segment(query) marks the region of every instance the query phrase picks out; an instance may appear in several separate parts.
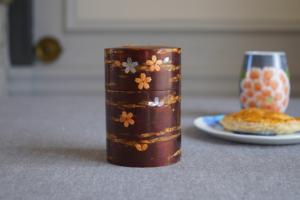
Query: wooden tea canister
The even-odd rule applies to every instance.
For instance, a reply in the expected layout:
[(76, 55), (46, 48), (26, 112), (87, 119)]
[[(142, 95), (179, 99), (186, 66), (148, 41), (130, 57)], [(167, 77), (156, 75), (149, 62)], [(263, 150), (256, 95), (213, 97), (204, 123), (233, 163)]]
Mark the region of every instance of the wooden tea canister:
[(107, 160), (111, 163), (124, 166), (137, 167), (150, 167), (163, 166), (178, 162), (181, 155), (181, 129), (180, 125), (181, 107), (181, 96), (180, 92), (181, 84), (181, 48), (158, 46), (124, 46), (117, 48), (109, 48), (105, 49), (105, 76), (106, 98), (107, 151)]

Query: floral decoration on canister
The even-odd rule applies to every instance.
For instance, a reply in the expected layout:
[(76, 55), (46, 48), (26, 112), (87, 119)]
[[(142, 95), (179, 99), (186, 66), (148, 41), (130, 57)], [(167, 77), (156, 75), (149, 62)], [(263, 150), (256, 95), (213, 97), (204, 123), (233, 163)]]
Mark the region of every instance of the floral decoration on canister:
[(122, 66), (125, 67), (125, 73), (128, 74), (129, 72), (133, 73), (137, 72), (136, 71), (135, 67), (138, 66), (138, 62), (133, 62), (131, 57), (128, 57), (126, 62), (122, 62)]
[(151, 59), (152, 60), (147, 60), (146, 63), (146, 65), (148, 65), (151, 72), (156, 71), (160, 71), (160, 66), (163, 62), (163, 61), (159, 59), (159, 61), (156, 56), (157, 55), (153, 55)]
[(140, 78), (135, 78), (135, 81), (138, 85), (138, 89), (143, 90), (141, 89), (146, 89), (146, 90), (150, 88), (150, 85), (149, 84), (151, 81), (152, 80), (151, 77), (147, 77), (145, 73), (141, 73), (140, 76)]
[(123, 111), (120, 116), (120, 122), (123, 123), (124, 127), (126, 127), (126, 128), (130, 126), (128, 125), (134, 125), (135, 123), (136, 122), (132, 119), (133, 117), (133, 113), (129, 112), (128, 113), (125, 111)]

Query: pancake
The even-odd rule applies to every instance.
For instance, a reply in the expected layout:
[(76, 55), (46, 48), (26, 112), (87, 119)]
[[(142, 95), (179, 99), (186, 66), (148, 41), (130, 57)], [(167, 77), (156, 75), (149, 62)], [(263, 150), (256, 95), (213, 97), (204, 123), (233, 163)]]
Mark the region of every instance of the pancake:
[(240, 132), (258, 134), (270, 134), (270, 133), (278, 135), (291, 134), (300, 131), (300, 119), (292, 117), (283, 113), (275, 112), (269, 110), (257, 108), (247, 108), (235, 113), (227, 114), (220, 122), (226, 130)]

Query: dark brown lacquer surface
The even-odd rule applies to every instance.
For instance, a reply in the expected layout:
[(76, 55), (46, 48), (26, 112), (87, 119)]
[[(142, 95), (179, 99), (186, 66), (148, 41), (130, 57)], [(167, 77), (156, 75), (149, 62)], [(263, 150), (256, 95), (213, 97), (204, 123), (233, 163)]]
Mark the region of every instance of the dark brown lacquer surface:
[(105, 49), (105, 71), (106, 103), (107, 146), (107, 157), (108, 161), (114, 164), (133, 167), (150, 167), (163, 166), (175, 163), (180, 160), (181, 152), (181, 129), (180, 124), (181, 108), (180, 104), (181, 100), (180, 88), (181, 76), (181, 49), (173, 47), (145, 46), (127, 46), (123, 47)]
[[(113, 90), (129, 91), (152, 90), (178, 90), (180, 87), (181, 74), (180, 72), (181, 52), (180, 48), (165, 48), (153, 47), (153, 49), (148, 47), (129, 47), (127, 48), (119, 48), (105, 49), (105, 67), (106, 71), (105, 75), (106, 81), (106, 89)], [(138, 87), (143, 80), (145, 76), (145, 80), (142, 89)], [(133, 69), (129, 71), (126, 71), (126, 66), (131, 65), (136, 67), (127, 67), (128, 70)]]

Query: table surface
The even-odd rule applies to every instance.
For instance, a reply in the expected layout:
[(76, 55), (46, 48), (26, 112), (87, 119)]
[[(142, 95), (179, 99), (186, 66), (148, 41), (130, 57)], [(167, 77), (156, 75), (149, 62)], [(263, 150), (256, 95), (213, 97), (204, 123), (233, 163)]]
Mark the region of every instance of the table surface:
[[(103, 199), (107, 200), (130, 199), (146, 200), (151, 199), (238, 199), (299, 199), (300, 191), (300, 145), (278, 146), (270, 146), (248, 145), (223, 141), (206, 135), (193, 127), (193, 119), (199, 115), (215, 113), (225, 113), (239, 110), (239, 105), (236, 99), (224, 98), (185, 98), (183, 102), (183, 112), (182, 117), (183, 139), (182, 143), (183, 153), (181, 162), (171, 166), (155, 168), (131, 168), (112, 165), (106, 162), (105, 151), (105, 129), (104, 96), (84, 97), (15, 96), (0, 99), (0, 199), (28, 199), (32, 200), (63, 199)], [(300, 100), (292, 100), (288, 112), (294, 115), (300, 115)]]

